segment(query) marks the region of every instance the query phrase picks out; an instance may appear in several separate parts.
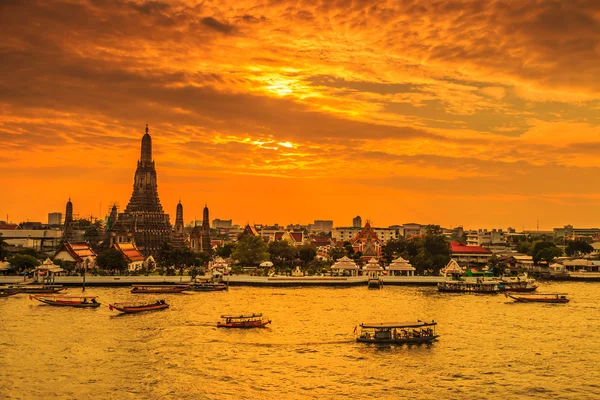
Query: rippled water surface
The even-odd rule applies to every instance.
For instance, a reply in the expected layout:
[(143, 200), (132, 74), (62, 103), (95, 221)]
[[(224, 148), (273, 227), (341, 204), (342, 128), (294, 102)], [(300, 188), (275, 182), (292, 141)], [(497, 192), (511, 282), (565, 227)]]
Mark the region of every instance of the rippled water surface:
[[(570, 399), (600, 398), (600, 285), (581, 283), (544, 283), (539, 291), (569, 292), (572, 302), (566, 305), (515, 304), (500, 296), (440, 294), (432, 287), (386, 287), (378, 292), (364, 287), (342, 288), (256, 288), (234, 287), (228, 292), (200, 293), (143, 297), (149, 299), (165, 298), (172, 306), (168, 310), (136, 315), (118, 315), (107, 308), (108, 303), (139, 299), (126, 288), (89, 288), (86, 294), (97, 295), (103, 304), (98, 310), (49, 307), (20, 295), (0, 299), (0, 398), (19, 399), (77, 398), (112, 399), (132, 398), (177, 399), (334, 398), (513, 399), (517, 398)], [(437, 320), (440, 339), (430, 346), (376, 346), (354, 343), (353, 328), (360, 322), (424, 319)], [(270, 329), (248, 330), (221, 330), (214, 326), (221, 313), (262, 312), (273, 321)], [(69, 289), (70, 294), (80, 294), (79, 290)]]

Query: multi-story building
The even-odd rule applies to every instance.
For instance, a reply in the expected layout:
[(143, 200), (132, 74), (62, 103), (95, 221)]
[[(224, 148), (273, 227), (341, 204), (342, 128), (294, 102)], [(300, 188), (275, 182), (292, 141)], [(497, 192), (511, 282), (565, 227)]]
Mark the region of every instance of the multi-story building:
[(48, 213), (48, 225), (53, 226), (62, 225), (62, 213), (60, 212), (51, 212), (53, 213)]
[[(335, 227), (332, 232), (332, 238), (338, 242), (350, 241), (355, 238), (362, 229), (353, 227)], [(371, 230), (376, 233), (378, 237), (382, 242), (386, 242), (390, 240), (394, 240), (398, 239), (400, 235), (398, 229), (390, 228), (384, 228), (370, 227)]]
[(467, 245), (470, 246), (486, 246), (486, 247), (498, 245), (505, 245), (506, 242), (504, 232), (500, 229), (492, 229), (490, 232), (486, 229), (481, 229), (477, 230), (467, 231)]
[(215, 219), (212, 222), (212, 228), (215, 229), (231, 229), (233, 225), (232, 223), (232, 219), (227, 220)]
[(315, 220), (313, 224), (309, 224), (307, 229), (311, 232), (331, 232), (333, 229), (333, 221), (331, 220)]
[(493, 254), (491, 251), (480, 246), (466, 246), (456, 242), (452, 242), (450, 246), (452, 257), (460, 266), (485, 266)]
[(594, 237), (600, 235), (600, 228), (576, 228), (571, 225), (566, 225), (561, 228), (554, 228), (553, 230), (555, 238), (563, 238), (566, 240), (573, 240), (578, 237)]
[(353, 218), (352, 225), (353, 228), (362, 228), (362, 218), (359, 216), (355, 216), (357, 217)]
[(415, 236), (419, 235), (423, 233), (425, 229), (425, 226), (420, 224), (414, 223), (406, 223), (408, 224), (403, 224), (400, 232), (402, 236), (403, 236), (407, 239), (413, 236)]

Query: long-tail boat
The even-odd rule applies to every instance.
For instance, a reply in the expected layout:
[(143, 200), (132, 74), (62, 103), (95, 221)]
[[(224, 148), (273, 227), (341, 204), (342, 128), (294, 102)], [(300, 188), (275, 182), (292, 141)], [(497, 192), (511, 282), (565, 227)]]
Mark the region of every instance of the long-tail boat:
[(155, 302), (137, 302), (119, 303), (109, 304), (109, 309), (111, 310), (115, 309), (121, 312), (126, 313), (135, 313), (165, 309), (169, 307), (169, 304), (166, 303), (165, 300), (159, 300)]
[(435, 321), (427, 322), (418, 321), (414, 322), (371, 323), (364, 323), (359, 325), (361, 329), (356, 338), (356, 342), (384, 344), (409, 344), (430, 343), (440, 336), (435, 334), (435, 328), (437, 324)]
[(67, 289), (61, 285), (11, 285), (4, 290), (14, 291), (18, 293), (35, 294), (53, 294), (61, 292)]
[(438, 291), (442, 292), (457, 293), (466, 293), (489, 294), (496, 294), (500, 291), (497, 281), (486, 281), (480, 280), (475, 282), (460, 280), (448, 280), (437, 283)]
[(550, 293), (539, 293), (535, 294), (531, 293), (527, 294), (513, 294), (506, 292), (505, 296), (512, 299), (517, 302), (529, 303), (533, 302), (544, 303), (560, 303), (564, 304), (570, 301), (566, 296), (566, 294)]
[(17, 291), (10, 291), (0, 290), (0, 298), (4, 297), (8, 297), (14, 295), (18, 293)]
[(240, 315), (221, 315), (222, 320), (217, 323), (217, 327), (224, 328), (255, 328), (264, 327), (272, 321), (265, 317), (264, 318), (262, 313), (252, 313), (254, 314)]
[(189, 285), (134, 285), (130, 293), (141, 294), (162, 294), (177, 293), (181, 293), (189, 288)]
[(190, 291), (202, 292), (209, 291), (221, 291), (228, 290), (228, 286), (224, 283), (212, 282), (196, 282), (190, 284), (187, 290)]
[(97, 296), (76, 296), (54, 295), (29, 295), (30, 300), (34, 299), (46, 304), (54, 306), (64, 306), (82, 308), (96, 308), (102, 304), (96, 301)]

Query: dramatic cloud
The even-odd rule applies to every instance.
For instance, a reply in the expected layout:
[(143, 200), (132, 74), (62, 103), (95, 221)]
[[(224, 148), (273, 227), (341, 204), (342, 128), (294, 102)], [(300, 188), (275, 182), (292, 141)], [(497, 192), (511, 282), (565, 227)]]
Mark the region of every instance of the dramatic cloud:
[(358, 213), (380, 225), (416, 221), (475, 227), (531, 226), (538, 218), (545, 227), (561, 224), (600, 225), (596, 209), (600, 194), (594, 182), (599, 173), (600, 111), (600, 3), (592, 0), (535, 0), (521, 2), (464, 0), (272, 1), (265, 0), (175, 1), (40, 0), (31, 2), (4, 2), (0, 7), (0, 140), (2, 150), (0, 212), (14, 220), (45, 219), (45, 213), (60, 210), (70, 194), (80, 215), (102, 216), (109, 201), (127, 202), (145, 123), (151, 124), (162, 202), (170, 213), (180, 197), (186, 207), (186, 219), (191, 219), (208, 202), (215, 218), (232, 218), (237, 222), (310, 222), (310, 218), (330, 218), (342, 226)]

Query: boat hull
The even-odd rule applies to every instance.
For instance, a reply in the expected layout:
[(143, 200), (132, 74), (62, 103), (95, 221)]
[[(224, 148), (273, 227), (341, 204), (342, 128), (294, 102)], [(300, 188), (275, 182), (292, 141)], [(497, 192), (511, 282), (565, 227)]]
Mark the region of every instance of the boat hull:
[(515, 296), (509, 296), (511, 295), (507, 296), (509, 297), (517, 302), (526, 303), (544, 303), (565, 304), (569, 302), (571, 300), (564, 298), (531, 298), (527, 298)]
[(168, 308), (169, 306), (168, 304), (152, 305), (132, 307), (124, 306), (119, 306), (115, 304), (111, 304), (113, 305), (109, 305), (110, 309), (115, 309), (121, 312), (130, 314), (135, 313), (162, 310)]
[(415, 338), (409, 338), (387, 339), (376, 339), (372, 338), (368, 339), (368, 338), (357, 337), (356, 341), (362, 343), (385, 344), (415, 344), (430, 343), (437, 339), (440, 335), (434, 335), (432, 336), (427, 336)]
[(219, 291), (224, 291), (229, 289), (226, 285), (205, 285), (207, 286), (201, 285), (203, 286), (190, 286), (186, 291), (202, 292)]
[(0, 292), (0, 298), (5, 297), (9, 297), (14, 295), (18, 293), (18, 292), (14, 291), (16, 292)]
[(131, 293), (136, 294), (176, 294), (181, 293), (184, 291), (188, 290), (188, 288), (155, 288), (135, 289), (135, 288), (131, 290)]
[(64, 307), (87, 308), (96, 308), (100, 306), (102, 304), (97, 302), (95, 303), (68, 302), (62, 301), (56, 301), (36, 298), (35, 299), (45, 304), (47, 304), (53, 306)]
[(269, 320), (266, 321), (251, 322), (241, 323), (225, 323), (219, 322), (217, 323), (217, 327), (222, 328), (235, 328), (242, 329), (257, 328), (261, 328), (272, 322)]

